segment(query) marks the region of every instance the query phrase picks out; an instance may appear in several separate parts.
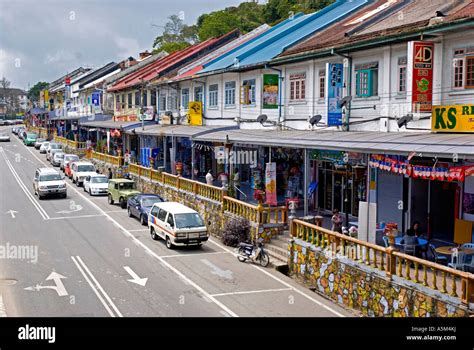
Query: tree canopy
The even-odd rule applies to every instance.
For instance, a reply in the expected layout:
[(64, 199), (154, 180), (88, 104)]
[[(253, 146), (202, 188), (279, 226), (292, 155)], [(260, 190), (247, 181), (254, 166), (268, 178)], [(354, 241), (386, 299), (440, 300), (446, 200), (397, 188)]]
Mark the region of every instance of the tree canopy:
[(184, 48), (195, 43), (197, 40), (197, 29), (195, 25), (191, 26), (185, 25), (181, 19), (176, 14), (168, 17), (169, 20), (163, 28), (163, 34), (155, 38), (153, 46), (153, 53), (163, 52), (170, 53)]
[(32, 102), (38, 102), (39, 100), (40, 95), (40, 91), (46, 89), (49, 84), (46, 82), (38, 82), (32, 87), (31, 87), (27, 93), (28, 99)]

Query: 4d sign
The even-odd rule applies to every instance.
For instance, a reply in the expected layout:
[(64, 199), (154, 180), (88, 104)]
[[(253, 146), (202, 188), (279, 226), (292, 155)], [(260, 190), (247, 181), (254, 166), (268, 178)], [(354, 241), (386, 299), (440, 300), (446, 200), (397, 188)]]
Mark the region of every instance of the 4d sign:
[(432, 113), (432, 131), (439, 132), (474, 132), (474, 105), (453, 105), (451, 106), (434, 106)]

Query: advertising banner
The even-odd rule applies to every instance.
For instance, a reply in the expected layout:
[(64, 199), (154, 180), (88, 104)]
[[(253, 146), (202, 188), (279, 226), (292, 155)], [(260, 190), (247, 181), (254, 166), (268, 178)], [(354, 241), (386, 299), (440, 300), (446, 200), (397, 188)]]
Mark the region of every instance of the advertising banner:
[(431, 130), (435, 132), (474, 132), (474, 105), (450, 105), (446, 106), (433, 106)]
[(279, 76), (276, 74), (263, 74), (263, 109), (278, 109), (279, 99)]
[(343, 108), (339, 107), (339, 102), (342, 98), (343, 90), (343, 64), (336, 64), (326, 63), (326, 73), (327, 81), (326, 85), (327, 97), (327, 112), (328, 118), (327, 122), (328, 126), (337, 126), (342, 125), (342, 109)]
[(195, 101), (191, 101), (190, 103), (189, 101), (189, 115), (188, 124), (191, 125), (202, 125), (202, 102)]
[(434, 42), (409, 42), (409, 49), (412, 45), (412, 60), (413, 64), (411, 68), (412, 74), (412, 111), (417, 113), (420, 112), (432, 112), (433, 76)]
[(273, 163), (267, 163), (266, 166), (265, 176), (266, 194), (266, 204), (273, 205), (277, 206), (277, 201), (276, 178), (276, 163), (272, 162)]

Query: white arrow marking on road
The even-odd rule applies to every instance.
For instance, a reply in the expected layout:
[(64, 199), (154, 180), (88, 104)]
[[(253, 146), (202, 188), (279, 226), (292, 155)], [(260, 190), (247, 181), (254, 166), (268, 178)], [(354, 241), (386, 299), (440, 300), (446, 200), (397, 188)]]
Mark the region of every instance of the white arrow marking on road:
[(123, 266), (124, 269), (131, 275), (132, 279), (128, 279), (129, 282), (135, 283), (142, 286), (145, 286), (147, 282), (148, 278), (141, 278), (128, 266)]
[(53, 271), (46, 279), (47, 280), (52, 280), (54, 281), (56, 285), (54, 286), (43, 286), (39, 284), (35, 285), (37, 286), (32, 286), (24, 288), (26, 290), (35, 291), (39, 291), (43, 289), (51, 289), (55, 290), (58, 294), (58, 296), (64, 296), (68, 295), (68, 293), (65, 288), (61, 280), (66, 278), (68, 277), (63, 276), (60, 274)]
[(77, 212), (83, 209), (84, 208), (80, 205), (78, 204), (73, 207), (75, 208), (69, 211), (67, 210), (58, 211), (57, 213), (60, 214), (69, 214), (75, 212)]
[(5, 213), (10, 214), (11, 214), (12, 218), (15, 218), (15, 214), (19, 212), (16, 211), (14, 210), (10, 210)]
[(228, 270), (223, 270), (206, 259), (201, 259), (201, 262), (208, 266), (212, 269), (211, 273), (220, 277), (222, 277), (226, 279), (233, 279), (233, 275), (232, 271)]

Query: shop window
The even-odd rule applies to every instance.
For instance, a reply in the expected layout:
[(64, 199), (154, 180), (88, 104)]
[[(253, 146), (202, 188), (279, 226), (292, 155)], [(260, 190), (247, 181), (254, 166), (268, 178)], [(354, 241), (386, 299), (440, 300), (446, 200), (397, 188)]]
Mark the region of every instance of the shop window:
[(197, 102), (203, 102), (203, 86), (198, 86), (194, 88), (194, 101)]
[(115, 106), (117, 111), (120, 111), (120, 95), (116, 95), (116, 101)]
[(225, 106), (235, 106), (235, 89), (236, 85), (235, 81), (231, 81), (233, 82), (226, 82), (225, 85)]
[(166, 111), (167, 109), (167, 99), (165, 94), (160, 94), (159, 101), (159, 111)]
[(320, 70), (319, 73), (319, 97), (320, 99), (324, 99), (325, 97), (325, 72), (324, 70)]
[(290, 77), (290, 101), (301, 101), (305, 100), (305, 88), (306, 74), (304, 73), (298, 73), (296, 74), (291, 74)]
[(143, 91), (142, 100), (142, 107), (144, 107), (148, 105), (148, 91), (146, 90)]
[(255, 78), (250, 80), (244, 80), (241, 89), (241, 104), (246, 105), (255, 105), (256, 103), (256, 82)]
[(374, 66), (376, 67), (371, 67), (363, 69), (356, 69), (356, 97), (369, 97), (378, 95), (378, 67)]
[(132, 104), (133, 100), (132, 97), (132, 93), (128, 93), (127, 100), (128, 100), (127, 103), (128, 101), (127, 105), (128, 103), (128, 108), (132, 108)]
[(155, 107), (156, 105), (157, 100), (156, 97), (156, 92), (157, 91), (154, 90), (150, 91), (151, 105), (151, 106)]
[(463, 48), (454, 50), (453, 63), (453, 87), (457, 89), (470, 88), (474, 88), (474, 47), (467, 48)]
[(135, 104), (134, 104), (136, 108), (140, 106), (140, 93), (139, 91), (135, 91)]
[(177, 93), (175, 92), (171, 92), (168, 99), (168, 103), (167, 110), (176, 111), (178, 107), (177, 106)]
[(209, 106), (210, 108), (214, 108), (218, 107), (218, 84), (211, 84), (213, 85), (209, 85)]
[(407, 58), (405, 57), (400, 57), (398, 60), (398, 88), (397, 90), (398, 94), (405, 94), (406, 92), (406, 82), (407, 62)]
[(474, 56), (469, 56), (471, 57), (466, 57), (466, 88), (474, 88)]
[(186, 111), (189, 107), (189, 88), (186, 88), (181, 90), (181, 105)]

